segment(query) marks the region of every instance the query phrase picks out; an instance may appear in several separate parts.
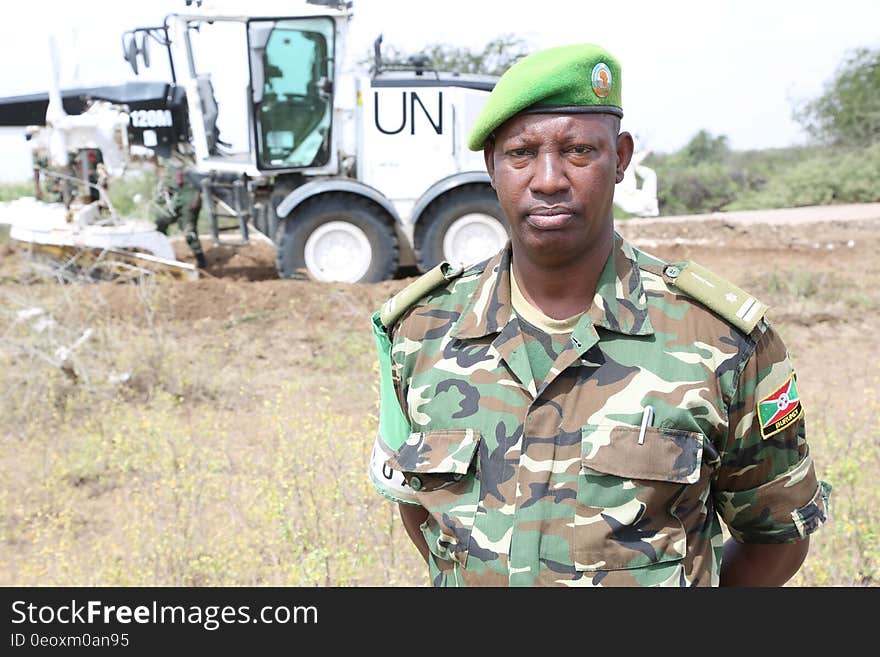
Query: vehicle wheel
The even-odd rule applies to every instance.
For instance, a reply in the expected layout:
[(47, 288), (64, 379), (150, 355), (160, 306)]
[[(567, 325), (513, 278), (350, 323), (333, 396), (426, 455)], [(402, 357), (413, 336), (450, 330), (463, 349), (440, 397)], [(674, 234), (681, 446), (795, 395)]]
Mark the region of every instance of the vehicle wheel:
[(419, 240), (417, 251), (417, 261), (419, 269), (424, 272), (445, 260), (453, 264), (469, 265), (482, 261), (498, 252), (508, 240), (506, 222), (494, 191), (490, 187), (481, 185), (464, 187), (453, 191), (431, 205), (420, 221)]
[(376, 282), (391, 278), (397, 271), (399, 259), (399, 247), (397, 237), (390, 220), (383, 217), (379, 208), (365, 199), (345, 194), (327, 194), (305, 202), (279, 224), (277, 240), (277, 266), (280, 278), (303, 278), (327, 282)]

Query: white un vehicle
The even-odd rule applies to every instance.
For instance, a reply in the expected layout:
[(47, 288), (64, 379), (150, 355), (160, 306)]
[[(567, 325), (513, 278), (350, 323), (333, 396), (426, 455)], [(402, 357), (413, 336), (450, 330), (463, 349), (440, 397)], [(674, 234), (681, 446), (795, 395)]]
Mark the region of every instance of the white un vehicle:
[[(404, 266), (424, 273), (442, 260), (464, 264), (478, 262), (499, 250), (508, 239), (503, 216), (480, 154), (467, 150), (466, 137), (497, 77), (437, 72), (426, 59), (412, 58), (405, 64), (383, 63), (377, 38), (370, 72), (357, 70), (354, 53), (346, 53), (353, 3), (328, 0), (253, 2), (243, 3), (185, 2), (186, 12), (169, 14), (161, 26), (138, 27), (123, 34), (124, 56), (137, 74), (165, 50), (172, 82), (139, 81), (113, 87), (74, 90), (64, 93), (64, 106), (79, 111), (97, 101), (111, 103), (128, 113), (127, 146), (144, 149), (160, 156), (183, 152), (197, 172), (213, 236), (218, 239), (219, 217), (232, 217), (246, 243), (251, 228), (269, 237), (276, 246), (278, 276), (322, 281), (375, 282), (394, 277)], [(632, 214), (656, 214), (655, 185), (636, 189), (633, 178), (618, 187), (618, 204)], [(15, 101), (8, 104), (21, 116), (37, 115), (46, 107)], [(223, 140), (218, 125), (244, 136), (233, 143)], [(642, 209), (621, 204), (635, 198)], [(214, 33), (214, 50), (205, 50)]]

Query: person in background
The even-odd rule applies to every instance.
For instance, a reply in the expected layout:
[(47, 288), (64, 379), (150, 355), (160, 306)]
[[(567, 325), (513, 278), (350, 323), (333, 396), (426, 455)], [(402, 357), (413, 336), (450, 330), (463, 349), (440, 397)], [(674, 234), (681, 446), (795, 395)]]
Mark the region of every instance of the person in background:
[(208, 266), (198, 234), (198, 220), (202, 205), (200, 188), (194, 169), (177, 154), (173, 153), (170, 157), (161, 160), (156, 190), (152, 206), (153, 219), (159, 232), (166, 234), (170, 226), (176, 223), (192, 252), (199, 268), (204, 269)]

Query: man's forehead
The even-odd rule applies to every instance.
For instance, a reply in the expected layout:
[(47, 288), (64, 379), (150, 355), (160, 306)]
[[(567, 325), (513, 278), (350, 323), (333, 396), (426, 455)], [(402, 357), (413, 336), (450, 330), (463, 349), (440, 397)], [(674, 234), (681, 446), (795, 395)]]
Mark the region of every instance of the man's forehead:
[(568, 138), (576, 136), (599, 138), (605, 137), (612, 138), (617, 135), (619, 119), (610, 115), (600, 114), (533, 113), (521, 113), (512, 117), (499, 126), (494, 133), (495, 141), (533, 138), (538, 137), (563, 137)]

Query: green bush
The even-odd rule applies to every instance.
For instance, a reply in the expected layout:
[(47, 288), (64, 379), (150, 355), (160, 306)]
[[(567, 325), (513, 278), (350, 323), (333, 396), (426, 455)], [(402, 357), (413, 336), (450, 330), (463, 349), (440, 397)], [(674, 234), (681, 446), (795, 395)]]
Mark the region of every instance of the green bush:
[(880, 143), (865, 148), (834, 151), (829, 149), (813, 150), (807, 157), (795, 158), (778, 168), (765, 183), (754, 189), (748, 190), (726, 206), (724, 210), (740, 210), (848, 203), (880, 202)]
[(699, 137), (695, 137), (689, 145), (672, 154), (652, 155), (646, 163), (656, 170), (658, 182), (658, 198), (661, 215), (692, 214), (719, 211), (746, 210), (880, 201), (880, 143), (861, 148), (837, 148), (810, 146), (752, 151), (716, 151), (710, 159), (693, 159), (691, 146)]
[(702, 162), (697, 164), (658, 171), (658, 199), (662, 215), (700, 213), (717, 211), (734, 200), (739, 190), (739, 183), (727, 166), (718, 162)]
[(747, 157), (730, 150), (726, 135), (715, 136), (701, 129), (683, 148), (672, 154), (650, 156), (645, 164), (654, 168), (657, 174), (659, 207), (662, 215), (702, 213), (719, 211), (732, 202), (745, 190), (760, 184), (762, 177), (760, 172), (753, 171), (746, 164)]

